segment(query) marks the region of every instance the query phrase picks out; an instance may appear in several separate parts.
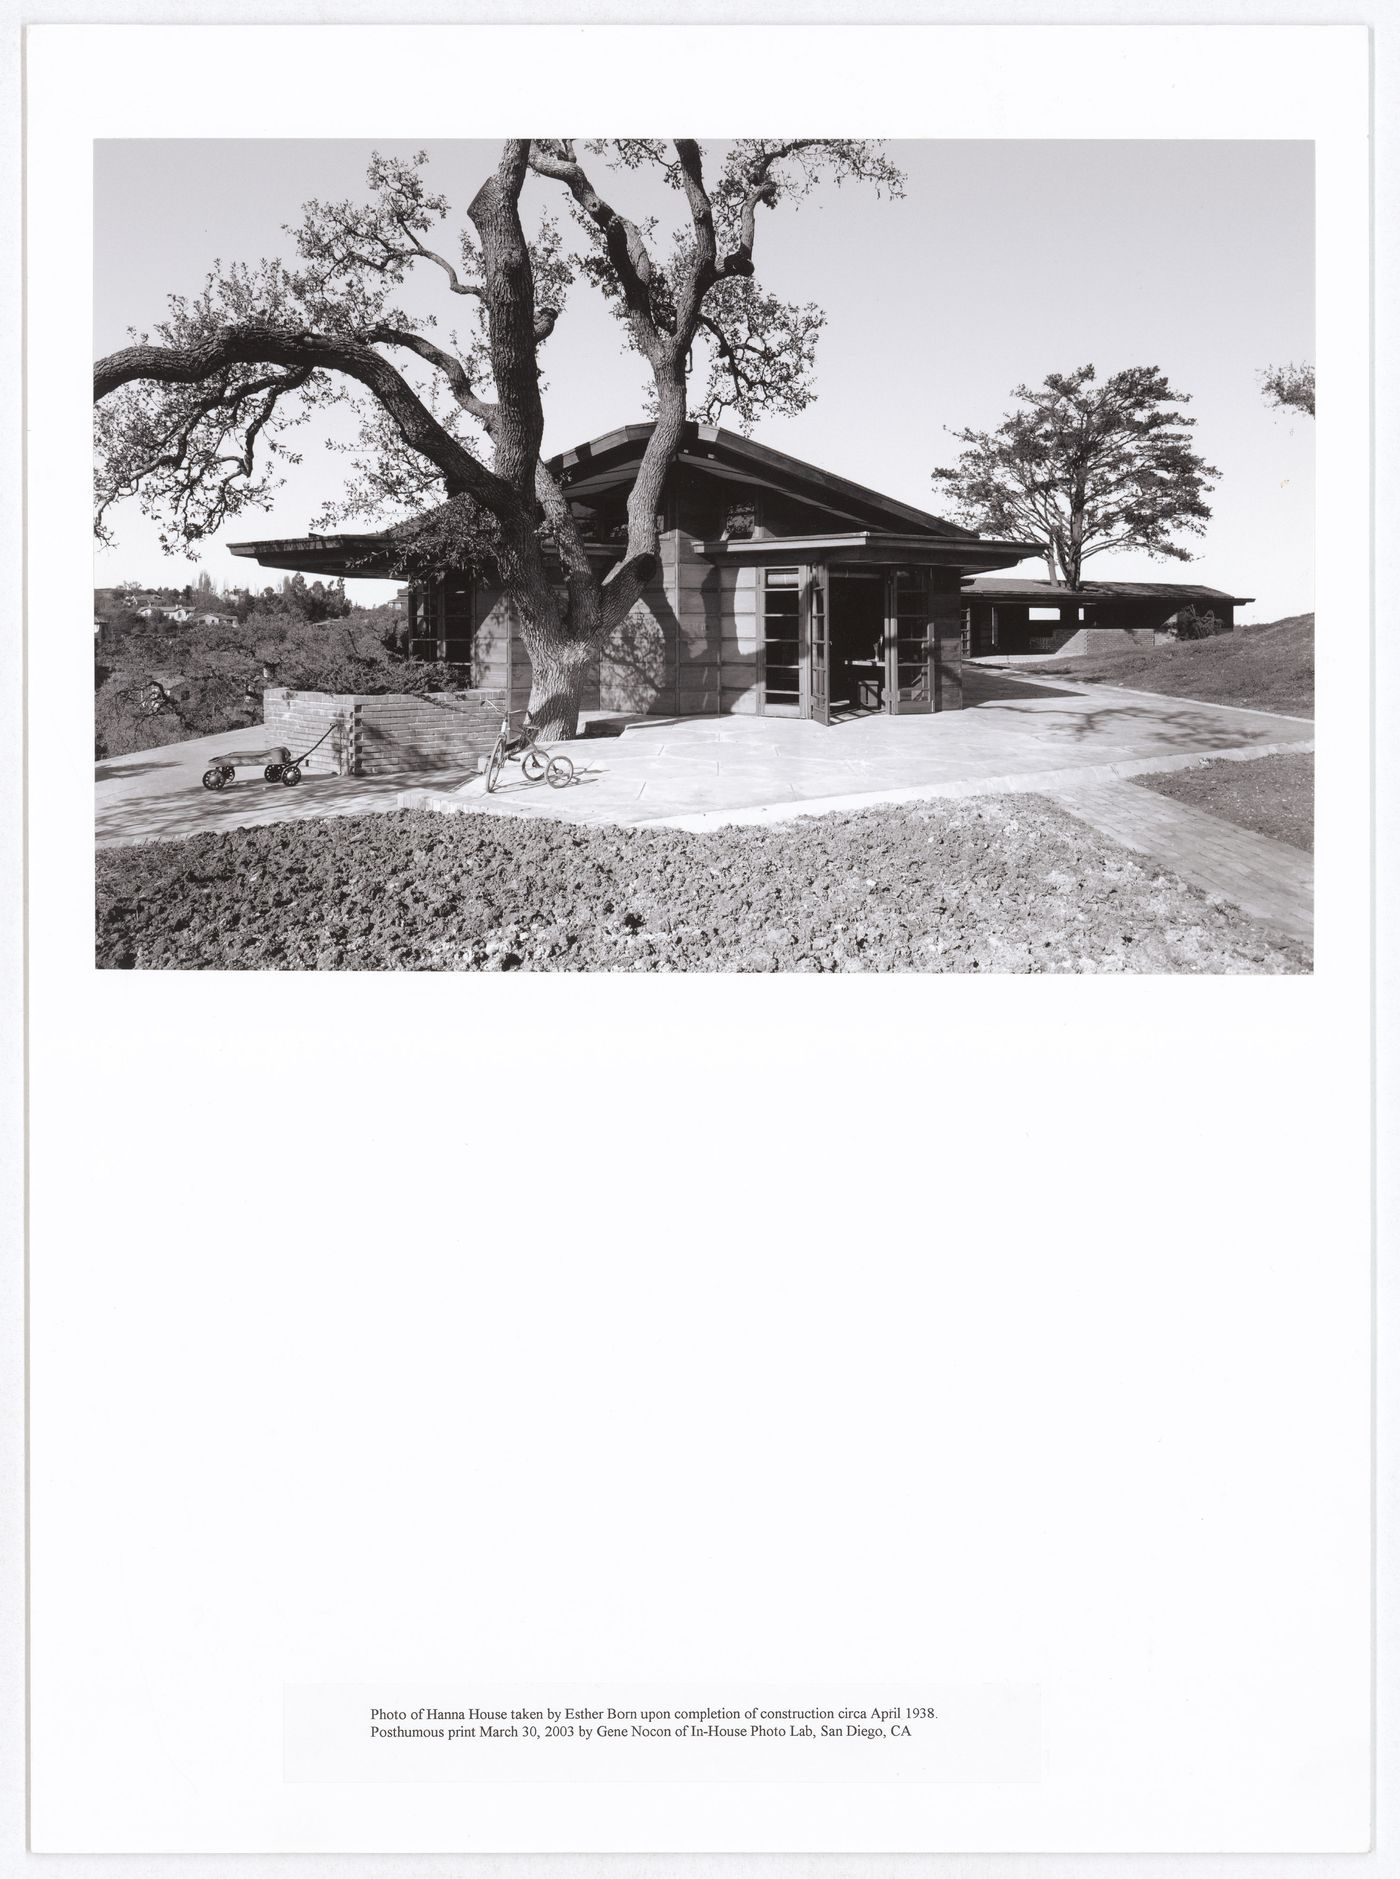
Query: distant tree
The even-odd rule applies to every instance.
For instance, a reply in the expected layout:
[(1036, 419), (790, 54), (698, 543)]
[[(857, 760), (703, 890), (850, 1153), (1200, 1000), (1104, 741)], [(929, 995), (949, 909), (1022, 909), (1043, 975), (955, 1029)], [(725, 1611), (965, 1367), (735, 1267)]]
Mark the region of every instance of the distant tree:
[(1068, 374), (1050, 374), (1038, 390), (1020, 385), (1013, 394), (1025, 407), (1008, 414), (994, 431), (961, 430), (950, 433), (966, 447), (955, 465), (934, 470), (932, 481), (953, 499), (958, 519), (984, 531), (1031, 536), (1043, 543), (1049, 578), (1077, 588), (1087, 558), (1114, 549), (1137, 549), (1155, 557), (1190, 561), (1190, 551), (1172, 539), (1175, 533), (1201, 535), (1212, 511), (1205, 500), (1220, 473), (1192, 449), (1188, 431), (1195, 421), (1176, 408), (1190, 397), (1173, 389), (1158, 367), (1129, 367), (1098, 384), (1096, 369), (1087, 364)]
[(1294, 409), (1315, 417), (1315, 367), (1309, 362), (1266, 367), (1260, 375), (1261, 387), (1265, 399), (1277, 409)]

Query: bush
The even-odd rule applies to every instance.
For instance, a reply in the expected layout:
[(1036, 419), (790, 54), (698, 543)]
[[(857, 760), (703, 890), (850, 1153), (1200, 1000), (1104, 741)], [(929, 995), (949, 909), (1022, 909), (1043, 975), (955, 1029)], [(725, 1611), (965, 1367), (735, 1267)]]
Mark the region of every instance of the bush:
[(469, 689), (472, 679), (469, 667), (407, 658), (395, 643), (402, 622), (387, 607), (316, 623), (282, 614), (254, 614), (247, 618), (129, 633), (103, 652), (103, 663), (97, 667), (95, 747), (99, 760), (261, 722), (264, 690), (273, 685), (304, 691), (377, 695), (405, 692), (413, 695)]
[(1176, 638), (1182, 641), (1211, 639), (1228, 630), (1211, 609), (1200, 613), (1194, 605), (1188, 605), (1174, 616)]

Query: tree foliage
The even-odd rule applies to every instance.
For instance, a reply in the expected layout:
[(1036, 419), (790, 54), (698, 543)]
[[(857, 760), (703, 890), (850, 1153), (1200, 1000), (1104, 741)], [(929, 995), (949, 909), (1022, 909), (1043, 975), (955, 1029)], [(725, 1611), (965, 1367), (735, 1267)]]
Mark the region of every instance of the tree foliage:
[(1315, 418), (1315, 368), (1309, 361), (1268, 367), (1260, 374), (1261, 389), (1267, 401), (1275, 408), (1297, 410)]
[[(218, 264), (195, 296), (171, 298), (166, 320), (96, 366), (97, 529), (107, 536), (115, 509), (133, 499), (158, 520), (166, 549), (185, 552), (247, 509), (270, 506), (286, 465), (300, 460), (301, 432), (333, 404), (354, 411), (343, 494), (318, 519), (325, 526), (354, 517), (403, 521), (405, 573), (417, 554), (452, 552), (490, 565), (515, 605), (536, 677), (531, 711), (558, 734), (572, 731), (585, 663), (633, 606), (655, 570), (660, 489), (690, 416), (731, 414), (746, 429), (766, 414), (798, 411), (810, 400), (820, 309), (782, 303), (754, 278), (759, 212), (799, 202), (824, 178), (899, 193), (902, 177), (875, 142), (804, 139), (741, 139), (708, 154), (696, 140), (509, 140), (453, 233), (449, 200), (427, 185), (427, 157), (371, 159), (364, 200), (309, 201), (291, 235), (296, 258)], [(647, 370), (654, 427), (629, 499), (627, 542), (614, 566), (599, 573), (563, 492), (543, 462), (540, 357), (579, 279), (602, 292)], [(648, 171), (674, 194), (680, 225), (668, 236), (612, 206), (596, 180), (608, 170), (624, 185), (629, 172)], [(411, 273), (431, 269), (461, 321), (449, 330), (411, 314), (401, 293)], [(563, 208), (566, 224), (544, 211), (527, 237), (520, 207), (526, 182)]]
[(357, 609), (341, 617), (319, 617), (258, 601), (253, 612), (239, 617), (154, 630), (148, 622), (136, 623), (145, 630), (117, 635), (98, 651), (96, 698), (96, 754), (99, 759), (251, 725), (263, 719), (263, 688), (270, 683), (305, 690), (360, 694), (421, 693), (454, 689), (462, 678), (457, 669), (439, 662), (410, 660), (398, 646), (399, 618), (389, 609)]
[(1078, 587), (1086, 559), (1114, 549), (1136, 549), (1157, 557), (1190, 561), (1191, 551), (1173, 538), (1178, 534), (1201, 535), (1212, 511), (1205, 500), (1220, 473), (1193, 450), (1189, 433), (1195, 421), (1179, 409), (1190, 397), (1172, 388), (1158, 367), (1132, 367), (1099, 382), (1095, 367), (1086, 364), (1067, 374), (1051, 373), (1038, 389), (1020, 385), (1013, 394), (1023, 407), (1006, 415), (994, 431), (959, 430), (951, 433), (965, 447), (956, 464), (933, 471), (933, 482), (952, 498), (959, 521), (997, 534), (1030, 536), (1043, 544), (1050, 578)]

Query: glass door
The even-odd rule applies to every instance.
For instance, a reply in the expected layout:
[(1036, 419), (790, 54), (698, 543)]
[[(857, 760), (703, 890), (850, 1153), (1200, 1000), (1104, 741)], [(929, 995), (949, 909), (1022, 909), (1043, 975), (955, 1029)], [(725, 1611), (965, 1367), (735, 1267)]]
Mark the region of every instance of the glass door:
[(825, 566), (808, 567), (804, 589), (806, 604), (808, 688), (806, 716), (824, 725), (830, 724), (831, 672), (827, 573)]
[(762, 663), (763, 711), (764, 715), (800, 717), (802, 705), (801, 619), (800, 615), (801, 583), (799, 567), (769, 567), (763, 572), (762, 605)]
[(934, 708), (936, 645), (930, 613), (930, 592), (927, 572), (919, 569), (897, 569), (888, 574), (886, 588), (886, 697), (891, 714), (931, 713)]

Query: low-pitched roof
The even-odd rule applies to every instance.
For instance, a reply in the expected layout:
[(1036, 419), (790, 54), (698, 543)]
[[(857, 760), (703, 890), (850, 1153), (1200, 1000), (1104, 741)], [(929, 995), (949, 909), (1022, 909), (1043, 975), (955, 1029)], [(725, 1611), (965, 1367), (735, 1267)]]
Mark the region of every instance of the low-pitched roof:
[[(918, 532), (956, 539), (977, 540), (976, 532), (957, 526), (936, 515), (715, 425), (689, 422), (677, 460), (736, 483), (779, 488), (856, 521), (901, 533)], [(548, 467), (571, 496), (596, 495), (628, 483), (654, 430), (653, 422), (625, 425), (548, 459)]]
[(973, 597), (1013, 602), (1077, 604), (1116, 599), (1152, 599), (1175, 600), (1183, 604), (1196, 600), (1218, 600), (1240, 605), (1247, 604), (1254, 597), (1241, 597), (1205, 585), (1156, 582), (1102, 581), (1084, 582), (1077, 588), (1071, 588), (1045, 580), (1005, 579), (995, 576), (979, 576), (963, 581), (964, 593)]
[[(970, 561), (1006, 565), (1042, 552), (1039, 543), (991, 541), (931, 513), (716, 426), (689, 423), (676, 462), (741, 486), (779, 489), (833, 516), (848, 534), (882, 535), (955, 545), (967, 544)], [(421, 517), (378, 532), (329, 534), (229, 544), (231, 552), (270, 568), (403, 579), (403, 537), (421, 527)], [(550, 458), (548, 466), (571, 500), (584, 501), (629, 486), (655, 425), (648, 423), (625, 425)], [(616, 544), (591, 544), (589, 552), (612, 558)]]

